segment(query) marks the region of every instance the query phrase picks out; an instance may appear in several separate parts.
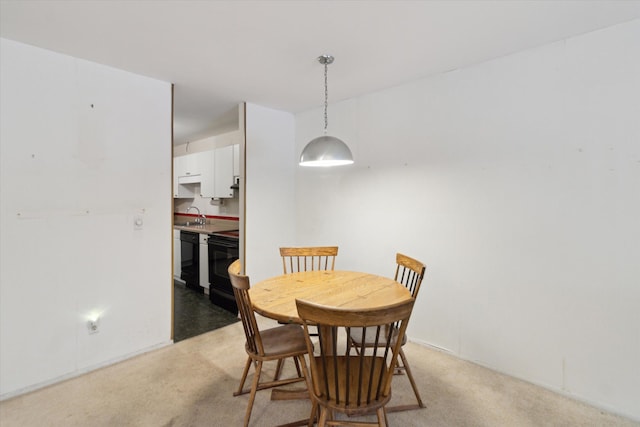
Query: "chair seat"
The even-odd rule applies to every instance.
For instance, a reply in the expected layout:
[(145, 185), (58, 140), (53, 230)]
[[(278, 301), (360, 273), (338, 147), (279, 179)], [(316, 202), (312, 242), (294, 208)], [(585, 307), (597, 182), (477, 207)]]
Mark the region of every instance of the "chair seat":
[[(353, 328), (350, 333), (350, 337), (353, 342), (354, 346), (360, 347), (362, 342), (362, 328)], [(366, 329), (365, 344), (364, 342), (365, 347), (369, 347), (373, 346), (375, 339), (376, 327), (368, 327)], [(397, 337), (399, 331), (395, 330), (392, 336), (392, 344), (395, 344)], [(406, 344), (407, 340), (406, 333), (402, 341), (402, 345)], [(386, 337), (379, 337), (379, 342), (384, 342), (386, 339)]]
[(260, 331), (265, 357), (276, 355), (281, 358), (283, 354), (306, 352), (306, 347), (304, 331), (300, 325), (289, 324)]

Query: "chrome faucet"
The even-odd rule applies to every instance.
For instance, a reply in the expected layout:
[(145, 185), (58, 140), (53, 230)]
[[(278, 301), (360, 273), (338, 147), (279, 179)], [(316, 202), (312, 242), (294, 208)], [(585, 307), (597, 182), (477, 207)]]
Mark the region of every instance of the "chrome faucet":
[(192, 210), (192, 208), (196, 210), (198, 215), (195, 221), (197, 223), (195, 224), (204, 225), (206, 221), (206, 217), (202, 214), (200, 212), (199, 208), (195, 206), (189, 206), (191, 207), (187, 208), (186, 213), (188, 213), (191, 208)]

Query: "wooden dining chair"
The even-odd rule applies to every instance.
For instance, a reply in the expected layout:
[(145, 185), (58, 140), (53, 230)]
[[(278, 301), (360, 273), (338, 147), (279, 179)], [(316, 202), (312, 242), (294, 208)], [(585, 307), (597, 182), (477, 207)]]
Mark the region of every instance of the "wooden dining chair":
[[(282, 258), (284, 274), (307, 271), (324, 270), (328, 270), (333, 271), (335, 266), (335, 259), (338, 253), (338, 246), (317, 246), (315, 247), (280, 247), (280, 254)], [(318, 336), (315, 332), (311, 335)]]
[[(307, 301), (296, 300), (299, 317), (302, 319), (310, 358), (312, 409), (310, 420), (314, 418), (319, 410), (318, 427), (342, 425), (362, 426), (367, 425), (387, 426), (385, 406), (391, 398), (391, 383), (401, 345), (400, 341), (392, 339), (391, 335), (397, 330), (399, 334), (404, 334), (415, 300), (412, 298), (394, 305), (384, 306), (374, 309), (348, 310), (315, 304)], [(360, 331), (363, 345), (365, 340), (371, 340), (373, 352), (352, 352), (345, 339), (355, 330)], [(310, 325), (317, 325), (319, 332), (319, 352), (314, 353), (313, 343), (309, 331)], [(351, 417), (367, 415), (373, 412), (377, 414), (377, 423), (366, 422)], [(335, 419), (336, 411), (345, 415), (339, 419)]]
[(283, 273), (287, 274), (295, 272), (319, 270), (334, 270), (335, 264), (335, 259), (338, 253), (338, 246), (323, 246), (321, 247), (280, 247), (280, 253), (283, 264)]
[[(256, 392), (259, 390), (276, 387), (301, 381), (305, 381), (309, 389), (309, 382), (306, 376), (306, 369), (305, 356), (308, 350), (303, 329), (300, 325), (291, 324), (264, 330), (259, 330), (249, 295), (250, 283), (248, 276), (240, 274), (240, 260), (236, 260), (229, 266), (228, 271), (244, 329), (246, 341), (245, 348), (248, 356), (239, 386), (234, 396), (250, 393), (248, 405), (245, 416), (244, 426), (248, 427)], [(283, 361), (290, 357), (294, 359), (298, 376), (286, 379), (279, 379), (281, 369)], [(276, 373), (274, 379), (269, 381), (261, 381), (262, 368), (265, 361), (277, 361)], [(253, 381), (250, 389), (243, 389), (251, 364), (255, 365), (255, 371)]]
[[(426, 268), (425, 264), (415, 259), (397, 252), (396, 257), (396, 268), (394, 280), (404, 285), (409, 291), (414, 299), (417, 298), (419, 290), (421, 286)], [(421, 408), (425, 407), (420, 395), (407, 358), (401, 346), (399, 353), (399, 359), (396, 373), (406, 372), (418, 404), (412, 404), (400, 405), (387, 408), (387, 412), (394, 412)], [(363, 341), (360, 331), (355, 330), (351, 332), (349, 343), (359, 351), (363, 348), (371, 348), (373, 344), (370, 338)], [(394, 340), (401, 336), (401, 343), (403, 347), (407, 340), (406, 335), (400, 335), (397, 331), (393, 335)]]

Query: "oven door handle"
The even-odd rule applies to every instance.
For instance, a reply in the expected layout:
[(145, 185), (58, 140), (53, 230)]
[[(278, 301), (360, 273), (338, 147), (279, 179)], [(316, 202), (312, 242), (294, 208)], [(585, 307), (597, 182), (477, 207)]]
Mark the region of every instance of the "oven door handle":
[(222, 247), (227, 248), (238, 248), (238, 244), (234, 243), (217, 240), (211, 241), (213, 240), (209, 239), (208, 242), (209, 245)]

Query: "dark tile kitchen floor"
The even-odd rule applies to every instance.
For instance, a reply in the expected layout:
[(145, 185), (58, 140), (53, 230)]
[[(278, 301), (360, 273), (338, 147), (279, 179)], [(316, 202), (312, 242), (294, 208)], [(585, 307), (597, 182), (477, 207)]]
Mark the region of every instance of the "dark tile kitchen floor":
[(239, 321), (238, 317), (231, 313), (211, 303), (208, 295), (191, 290), (187, 288), (181, 283), (174, 281), (174, 342), (184, 340)]

